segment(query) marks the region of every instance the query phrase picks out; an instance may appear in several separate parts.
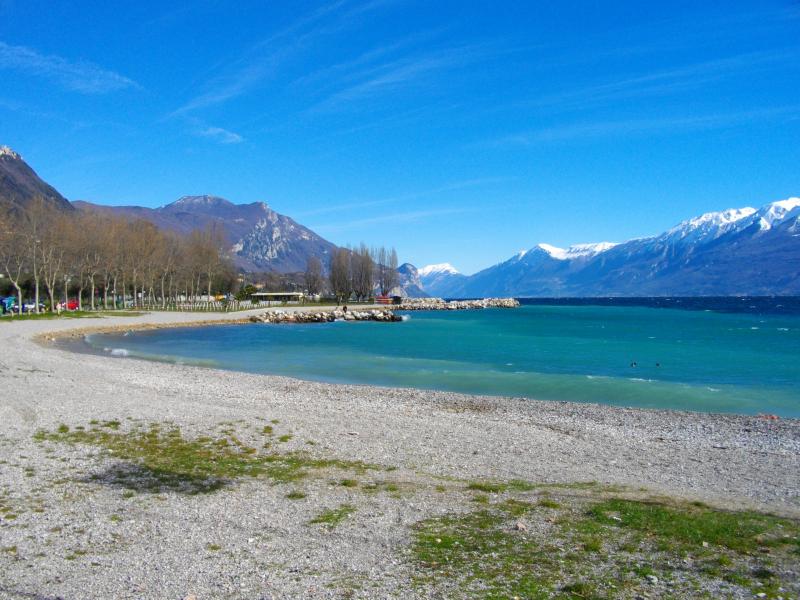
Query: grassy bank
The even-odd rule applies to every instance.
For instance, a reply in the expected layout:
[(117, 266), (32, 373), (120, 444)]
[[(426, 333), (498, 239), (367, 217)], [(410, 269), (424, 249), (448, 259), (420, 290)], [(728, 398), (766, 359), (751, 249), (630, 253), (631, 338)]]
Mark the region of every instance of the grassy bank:
[[(164, 498), (209, 498), (244, 483), (286, 487), (276, 501), (301, 506), (308, 535), (332, 536), (341, 531), (358, 530), (360, 515), (371, 515), (378, 506), (403, 506), (434, 497), (435, 501), (407, 530), (404, 544), (392, 549), (396, 560), (405, 564), (407, 578), (399, 584), (408, 595), (461, 598), (589, 599), (652, 597), (677, 598), (755, 597), (792, 598), (800, 591), (796, 570), (800, 560), (800, 522), (757, 512), (735, 512), (653, 495), (644, 490), (592, 483), (546, 484), (520, 480), (494, 481), (437, 478), (423, 473), (398, 473), (393, 467), (338, 459), (312, 440), (304, 440), (305, 450), (282, 450), (294, 436), (288, 425), (277, 421), (224, 423), (203, 435), (189, 435), (173, 424), (113, 419), (38, 431), (33, 438), (48, 456), (58, 456), (58, 449), (69, 448), (71, 459), (96, 465), (75, 476), (86, 485), (119, 490), (121, 504), (132, 498)], [(12, 525), (26, 513), (32, 518), (48, 511), (48, 506), (35, 498), (22, 499), (9, 489), (0, 492), (0, 516)], [(69, 560), (81, 562), (93, 549), (81, 548), (82, 554), (70, 553)], [(224, 546), (214, 543), (205, 550), (225, 553)], [(70, 477), (52, 484), (69, 490)], [(120, 508), (105, 516), (112, 521), (119, 520)], [(351, 581), (341, 594), (356, 594)]]

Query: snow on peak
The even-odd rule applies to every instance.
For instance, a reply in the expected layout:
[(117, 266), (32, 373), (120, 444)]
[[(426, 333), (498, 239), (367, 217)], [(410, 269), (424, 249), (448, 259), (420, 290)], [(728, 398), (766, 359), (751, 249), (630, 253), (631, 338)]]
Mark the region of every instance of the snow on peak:
[(559, 248), (545, 243), (538, 244), (537, 247), (545, 252), (553, 258), (559, 260), (568, 260), (576, 258), (594, 256), (615, 247), (618, 244), (609, 242), (602, 242), (598, 243), (594, 243), (578, 244), (572, 245), (566, 249)]
[(582, 256), (593, 256), (606, 251), (618, 245), (617, 243), (609, 242), (601, 242), (597, 243), (578, 244), (572, 245), (566, 250), (568, 258), (572, 258)]
[(800, 215), (800, 198), (795, 197), (770, 203), (763, 207), (758, 212), (760, 229), (765, 230), (770, 229), (774, 224), (779, 223), (791, 215), (796, 214)]
[(541, 243), (536, 246), (554, 258), (560, 260), (564, 260), (568, 257), (566, 255), (567, 251), (565, 249), (559, 248), (545, 243)]
[(756, 212), (756, 208), (748, 207), (743, 208), (729, 209), (723, 211), (706, 213), (688, 220), (682, 222), (670, 230), (670, 233), (688, 232), (699, 229), (710, 229), (720, 227), (725, 227), (752, 215)]
[(434, 274), (458, 274), (459, 272), (449, 263), (440, 263), (426, 266), (418, 269), (419, 276), (423, 277)]
[(178, 199), (174, 204), (187, 205), (208, 205), (228, 202), (225, 199), (211, 195), (201, 195), (199, 196), (184, 196)]
[(682, 222), (666, 232), (666, 237), (674, 240), (691, 241), (699, 241), (705, 239), (715, 239), (729, 232), (738, 228), (743, 224), (750, 224), (748, 218), (757, 213), (756, 209), (749, 207), (733, 208), (717, 212), (710, 212)]
[(20, 155), (13, 150), (8, 146), (2, 145), (4, 146), (0, 146), (0, 156), (8, 156), (14, 159), (21, 159)]

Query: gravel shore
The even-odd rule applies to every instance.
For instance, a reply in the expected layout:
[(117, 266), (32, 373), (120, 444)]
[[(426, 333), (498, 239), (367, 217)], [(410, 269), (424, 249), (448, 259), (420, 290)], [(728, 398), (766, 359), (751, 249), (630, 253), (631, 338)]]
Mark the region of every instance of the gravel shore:
[[(141, 316), (0, 323), (0, 367), (4, 393), (0, 405), (0, 509), (0, 598), (171, 598), (426, 597), (428, 593), (412, 586), (413, 568), (405, 558), (415, 522), (454, 510), (462, 512), (471, 500), (461, 483), (481, 480), (570, 484), (589, 481), (648, 494), (702, 501), (720, 508), (757, 510), (800, 518), (800, 421), (738, 416), (619, 408), (596, 405), (471, 396), (452, 393), (330, 384), (67, 352), (52, 344), (52, 338), (94, 328), (115, 329), (248, 319), (247, 312), (225, 315), (154, 313)], [(133, 490), (106, 474), (120, 460), (102, 447), (35, 440), (36, 432), (88, 426), (92, 423), (114, 423), (113, 432), (157, 424), (178, 427), (187, 439), (224, 432), (249, 446), (383, 466), (353, 475), (359, 486), (336, 483), (352, 475), (333, 469), (297, 483), (278, 484), (259, 478), (240, 478), (214, 493), (180, 493), (173, 490)], [(309, 524), (321, 511), (346, 505), (354, 511), (335, 528)], [(286, 494), (302, 487), (303, 499), (288, 500)], [(392, 493), (364, 493), (369, 484)]]

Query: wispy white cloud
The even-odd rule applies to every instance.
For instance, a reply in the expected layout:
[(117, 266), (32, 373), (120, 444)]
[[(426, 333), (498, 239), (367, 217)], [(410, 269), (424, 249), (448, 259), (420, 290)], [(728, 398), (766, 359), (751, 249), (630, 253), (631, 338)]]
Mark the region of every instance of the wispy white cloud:
[(736, 126), (762, 120), (776, 119), (781, 117), (796, 118), (800, 113), (800, 106), (788, 106), (720, 114), (698, 115), (693, 116), (615, 120), (586, 122), (562, 125), (514, 134), (491, 140), (487, 145), (494, 146), (525, 146), (587, 138), (616, 137), (646, 133), (650, 134), (680, 132), (691, 130), (716, 129)]
[(239, 134), (219, 127), (210, 126), (199, 130), (198, 133), (201, 137), (206, 137), (223, 144), (234, 144), (243, 142), (244, 138)]
[(756, 69), (778, 66), (789, 61), (796, 61), (800, 55), (797, 47), (777, 50), (747, 53), (718, 59), (699, 62), (669, 69), (658, 70), (596, 85), (592, 85), (543, 96), (524, 103), (527, 107), (556, 107), (561, 110), (565, 109), (573, 110), (624, 99), (681, 92), (699, 88), (712, 82), (735, 76), (752, 73)]
[(517, 178), (511, 177), (485, 177), (451, 182), (434, 188), (380, 199), (359, 201), (337, 204), (294, 214), (298, 217), (304, 217), (374, 207), (400, 202), (407, 202), (437, 194), (463, 189), (483, 186), (510, 181)]
[(247, 93), (261, 84), (297, 52), (319, 37), (335, 33), (353, 25), (359, 16), (387, 5), (396, 0), (375, 0), (371, 2), (353, 5), (349, 0), (337, 0), (299, 19), (255, 44), (238, 60), (223, 66), (223, 73), (210, 79), (205, 86), (205, 91), (196, 96), (174, 111), (171, 116), (181, 115), (200, 109), (218, 105)]
[(306, 74), (293, 81), (293, 85), (313, 85), (316, 90), (323, 86), (340, 86), (359, 78), (363, 78), (383, 68), (379, 61), (396, 53), (408, 49), (435, 38), (446, 30), (439, 29), (428, 31), (418, 32), (397, 41), (372, 48), (352, 58), (329, 65)]
[(428, 220), (435, 217), (465, 213), (474, 211), (474, 208), (469, 208), (462, 207), (458, 208), (449, 208), (426, 210), (410, 211), (383, 215), (340, 223), (315, 225), (311, 227), (312, 230), (332, 233), (361, 228), (387, 223), (393, 224), (418, 222)]
[(113, 71), (108, 70), (92, 63), (83, 61), (73, 62), (59, 56), (41, 54), (30, 48), (22, 46), (13, 46), (0, 41), (0, 69), (11, 69), (49, 79), (72, 91), (87, 94), (102, 94), (127, 89), (142, 88), (139, 84), (131, 79)]
[[(512, 49), (493, 43), (482, 43), (444, 48), (375, 64), (369, 64), (361, 69), (342, 74), (341, 81), (345, 85), (310, 108), (309, 112), (323, 112), (338, 109), (351, 103), (384, 93), (393, 92), (400, 88), (408, 87), (422, 83), (426, 78), (438, 72), (467, 67), (478, 62), (487, 60), (512, 51)], [(363, 61), (356, 60), (349, 66), (359, 66)], [(348, 65), (337, 65), (343, 68)]]

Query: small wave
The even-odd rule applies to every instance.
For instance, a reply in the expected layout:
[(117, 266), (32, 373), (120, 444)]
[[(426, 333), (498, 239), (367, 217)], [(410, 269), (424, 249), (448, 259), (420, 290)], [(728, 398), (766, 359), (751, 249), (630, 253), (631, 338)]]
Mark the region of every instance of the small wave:
[(641, 382), (649, 383), (654, 381), (652, 379), (638, 378), (629, 378), (630, 381)]
[(749, 329), (754, 330), (758, 330), (759, 328), (760, 327), (756, 327), (754, 326)]
[(115, 348), (110, 351), (111, 356), (118, 357), (125, 357), (129, 356), (129, 354), (128, 350), (120, 348)]
[(711, 387), (706, 387), (707, 390), (713, 392), (717, 392), (721, 391), (720, 389)]
[(776, 329), (779, 331), (789, 331), (789, 328), (780, 327)]
[(411, 316), (409, 315), (401, 315), (401, 321), (406, 322), (404, 321), (409, 321), (411, 320)]

